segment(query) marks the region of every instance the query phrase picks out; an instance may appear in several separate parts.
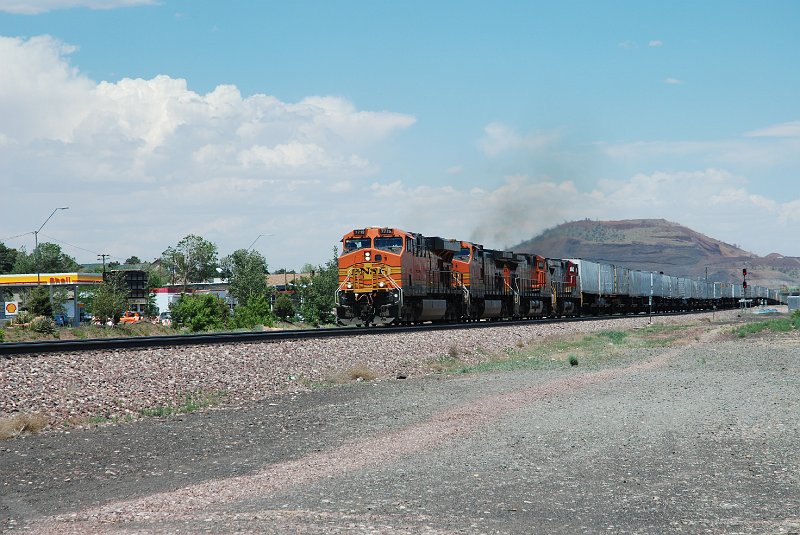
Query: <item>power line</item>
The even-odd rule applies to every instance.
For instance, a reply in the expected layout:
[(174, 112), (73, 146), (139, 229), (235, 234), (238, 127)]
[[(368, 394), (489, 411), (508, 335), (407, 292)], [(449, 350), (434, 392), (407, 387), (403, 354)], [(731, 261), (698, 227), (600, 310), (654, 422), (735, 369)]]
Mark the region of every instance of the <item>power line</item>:
[[(55, 238), (41, 233), (39, 233), (43, 236), (58, 243), (64, 244), (74, 248), (100, 256), (102, 253), (84, 248)], [(109, 256), (111, 255), (106, 255)]]
[(4, 238), (0, 238), (0, 241), (4, 241), (18, 238), (24, 236), (29, 235), (34, 233), (34, 231), (30, 231), (25, 233), (17, 235)]

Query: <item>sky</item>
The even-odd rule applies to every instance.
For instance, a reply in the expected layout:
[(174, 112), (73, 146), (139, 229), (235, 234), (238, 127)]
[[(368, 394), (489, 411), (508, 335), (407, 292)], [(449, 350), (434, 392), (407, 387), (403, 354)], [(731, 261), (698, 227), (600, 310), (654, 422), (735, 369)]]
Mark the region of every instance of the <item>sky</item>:
[(661, 1), (410, 1), (0, 0), (0, 239), (7, 247), (33, 249), (35, 229), (40, 242), (51, 241), (82, 263), (97, 263), (100, 253), (120, 262), (133, 255), (150, 262), (190, 233), (216, 243), (221, 257), (251, 246), (265, 256), (271, 270), (327, 262), (346, 231), (367, 226), (390, 226), (426, 235), (471, 240), (492, 248), (508, 248), (565, 221), (664, 218), (755, 253), (800, 256), (800, 117), (800, 1)]

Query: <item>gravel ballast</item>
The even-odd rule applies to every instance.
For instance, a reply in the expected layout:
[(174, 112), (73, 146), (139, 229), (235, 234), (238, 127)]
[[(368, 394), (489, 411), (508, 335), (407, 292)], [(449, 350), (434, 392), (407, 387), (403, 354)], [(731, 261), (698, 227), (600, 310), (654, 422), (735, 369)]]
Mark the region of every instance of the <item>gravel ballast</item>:
[[(362, 381), (347, 387), (306, 391), (302, 382), (288, 380), (261, 401), (195, 414), (28, 437), (0, 443), (0, 520), (6, 518), (6, 528), (36, 533), (177, 532), (326, 533), (800, 533), (800, 462), (797, 445), (800, 432), (800, 341), (795, 333), (738, 339), (723, 334), (719, 324), (695, 317), (688, 344), (652, 349), (599, 365), (454, 376), (421, 375), (432, 357), (447, 352), (428, 339), (429, 354), (410, 360), (425, 340), (401, 341), (411, 354), (382, 368), (384, 348), (373, 344), (383, 377), (409, 372), (409, 380)], [(465, 343), (465, 331), (445, 343), (473, 344), (474, 359), (487, 358), (477, 347), (502, 337), (509, 349), (540, 334), (515, 328), (513, 337), (483, 331)], [(595, 324), (596, 330), (621, 330), (642, 325), (639, 317), (629, 327)], [(368, 353), (356, 343), (350, 350)], [(590, 324), (569, 324), (583, 330)]]
[[(384, 333), (346, 339), (336, 338), (268, 343), (228, 344), (50, 354), (45, 356), (32, 355), (0, 360), (0, 418), (17, 413), (40, 413), (46, 416), (52, 428), (84, 424), (89, 421), (114, 420), (138, 417), (142, 408), (179, 407), (189, 397), (209, 398), (227, 405), (267, 399), (273, 395), (307, 390), (312, 385), (345, 377), (352, 371), (367, 370), (379, 378), (418, 377), (430, 372), (432, 364), (453, 354), (468, 365), (484, 361), (504, 351), (545, 338), (569, 334), (628, 329), (649, 325), (646, 316), (599, 321), (503, 326), (489, 328), (398, 334)], [(688, 317), (680, 316), (653, 317), (653, 324), (673, 324), (710, 320), (711, 313)], [(713, 313), (714, 319), (736, 318), (737, 310)]]

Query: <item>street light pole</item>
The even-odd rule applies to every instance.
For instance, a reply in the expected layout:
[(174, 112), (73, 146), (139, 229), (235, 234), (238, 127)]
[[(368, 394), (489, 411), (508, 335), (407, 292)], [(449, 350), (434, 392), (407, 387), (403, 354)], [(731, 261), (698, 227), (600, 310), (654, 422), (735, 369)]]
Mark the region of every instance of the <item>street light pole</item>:
[(249, 251), (260, 237), (264, 236), (264, 234), (259, 234), (248, 247), (247, 250), (248, 251)]
[(40, 271), (38, 261), (38, 234), (46, 224), (58, 210), (66, 210), (70, 207), (56, 207), (52, 212), (39, 228), (38, 230), (34, 231), (35, 238), (34, 261), (36, 265), (37, 273), (37, 285), (41, 284), (40, 283)]

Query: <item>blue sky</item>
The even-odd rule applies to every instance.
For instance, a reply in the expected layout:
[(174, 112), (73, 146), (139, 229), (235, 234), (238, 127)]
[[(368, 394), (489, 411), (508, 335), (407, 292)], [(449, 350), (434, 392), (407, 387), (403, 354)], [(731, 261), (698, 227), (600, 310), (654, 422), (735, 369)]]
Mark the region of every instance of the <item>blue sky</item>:
[(6, 239), (36, 229), (57, 205), (71, 208), (57, 214), (41, 233), (82, 262), (94, 261), (98, 253), (153, 259), (190, 232), (214, 240), (223, 256), (254, 241), (273, 268), (323, 262), (348, 228), (372, 225), (396, 226), (425, 234), (476, 240), (490, 247), (509, 247), (565, 220), (663, 217), (762, 255), (772, 252), (800, 256), (795, 230), (800, 220), (800, 44), (797, 2), (329, 2), (85, 0), (0, 0), (0, 135), (0, 192), (5, 210), (0, 237), (8, 246), (33, 248), (32, 234)]

